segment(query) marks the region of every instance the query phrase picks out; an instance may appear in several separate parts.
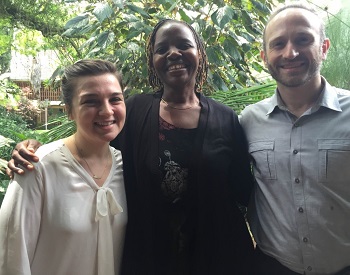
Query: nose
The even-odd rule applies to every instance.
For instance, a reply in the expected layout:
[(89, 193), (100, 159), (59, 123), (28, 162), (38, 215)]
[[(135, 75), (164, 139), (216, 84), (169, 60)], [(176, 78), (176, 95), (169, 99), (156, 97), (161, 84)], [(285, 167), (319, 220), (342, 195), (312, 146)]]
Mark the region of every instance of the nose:
[(299, 54), (299, 52), (296, 47), (292, 42), (288, 42), (284, 49), (283, 56), (286, 59), (292, 59), (296, 58)]
[(169, 51), (167, 57), (169, 59), (176, 59), (180, 57), (182, 55), (180, 51), (176, 47), (173, 47), (169, 48)]
[(109, 116), (113, 114), (113, 110), (112, 107), (109, 102), (104, 102), (101, 106), (101, 107), (99, 111), (99, 115), (104, 116)]

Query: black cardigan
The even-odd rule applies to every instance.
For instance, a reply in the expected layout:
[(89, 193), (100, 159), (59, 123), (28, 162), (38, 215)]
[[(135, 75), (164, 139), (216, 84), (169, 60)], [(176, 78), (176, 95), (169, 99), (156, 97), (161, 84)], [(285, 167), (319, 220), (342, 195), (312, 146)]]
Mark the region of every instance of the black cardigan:
[[(194, 199), (195, 246), (191, 258), (191, 274), (201, 274), (220, 275), (224, 274), (251, 275), (253, 245), (243, 216), (237, 206), (237, 202), (247, 206), (253, 183), (253, 179), (250, 169), (246, 140), (236, 114), (228, 107), (202, 95), (197, 95), (200, 99), (201, 111), (193, 156), (195, 181), (190, 183), (195, 186), (196, 195)], [(163, 258), (162, 251), (157, 251), (157, 237), (154, 226), (160, 210), (158, 200), (161, 178), (161, 173), (158, 168), (159, 158), (158, 154), (159, 114), (160, 99), (163, 94), (159, 93), (136, 95), (126, 101), (127, 114), (125, 127), (116, 140), (112, 141), (111, 145), (121, 150), (123, 155), (124, 173), (128, 211), (128, 221), (122, 267), (122, 274), (129, 275), (157, 274), (162, 275), (169, 274), (166, 262)]]

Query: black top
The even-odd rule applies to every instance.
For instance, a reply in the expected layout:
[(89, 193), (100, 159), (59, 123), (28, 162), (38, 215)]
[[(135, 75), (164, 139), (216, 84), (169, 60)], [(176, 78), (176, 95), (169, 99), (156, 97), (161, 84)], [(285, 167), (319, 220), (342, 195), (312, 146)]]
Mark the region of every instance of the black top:
[[(162, 146), (159, 140), (159, 111), (161, 94), (162, 93), (135, 95), (126, 101), (127, 110), (126, 125), (117, 140), (112, 141), (111, 145), (121, 150), (123, 155), (125, 184), (128, 210), (128, 221), (122, 267), (122, 274), (128, 275), (139, 274), (186, 274), (186, 269), (191, 274), (228, 274), (251, 275), (253, 245), (243, 216), (236, 203), (247, 205), (253, 183), (246, 141), (237, 116), (230, 108), (198, 94), (201, 110), (198, 127), (194, 134), (191, 154), (187, 154), (188, 162), (188, 170), (186, 191), (178, 190), (172, 194), (164, 196), (164, 192), (161, 187), (164, 179), (164, 174), (159, 167), (160, 163), (159, 154)], [(188, 204), (180, 204), (185, 215), (179, 217), (182, 229), (177, 232), (186, 232), (184, 239), (188, 245), (183, 258), (176, 259), (185, 265), (184, 269), (173, 270), (174, 263), (172, 251), (169, 247), (175, 247), (182, 242), (176, 242), (175, 246), (170, 244), (176, 238), (170, 238), (168, 229), (172, 219), (167, 216), (170, 210), (164, 210), (164, 205), (169, 205), (178, 197), (188, 199)], [(169, 154), (162, 161), (175, 157), (174, 153), (169, 150)]]

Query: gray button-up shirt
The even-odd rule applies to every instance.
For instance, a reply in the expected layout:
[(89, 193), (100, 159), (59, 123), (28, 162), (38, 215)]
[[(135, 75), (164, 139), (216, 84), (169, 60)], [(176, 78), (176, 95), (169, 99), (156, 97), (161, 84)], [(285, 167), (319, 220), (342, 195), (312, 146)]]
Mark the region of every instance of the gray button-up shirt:
[(255, 104), (249, 106), (242, 112), (240, 121), (245, 131), (249, 145), (249, 151), (255, 162), (253, 169), (257, 182), (249, 211), (249, 221), (255, 239), (262, 251), (275, 258), (287, 267), (296, 272), (308, 274), (333, 274), (345, 267), (350, 265), (350, 91), (342, 90), (331, 86), (323, 79), (325, 87), (315, 105), (298, 118), (287, 111), (277, 91), (272, 97)]

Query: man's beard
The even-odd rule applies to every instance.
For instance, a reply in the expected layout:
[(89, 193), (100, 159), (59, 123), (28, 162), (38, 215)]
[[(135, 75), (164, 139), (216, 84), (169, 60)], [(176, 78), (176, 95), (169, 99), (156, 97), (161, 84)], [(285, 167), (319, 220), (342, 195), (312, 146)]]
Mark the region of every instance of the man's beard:
[(303, 85), (319, 74), (322, 66), (322, 61), (320, 58), (319, 60), (313, 59), (312, 63), (310, 63), (309, 67), (308, 67), (306, 72), (296, 73), (298, 74), (288, 76), (282, 75), (279, 71), (284, 70), (279, 67), (277, 69), (270, 64), (267, 59), (266, 64), (271, 76), (279, 83), (287, 87), (298, 87)]

